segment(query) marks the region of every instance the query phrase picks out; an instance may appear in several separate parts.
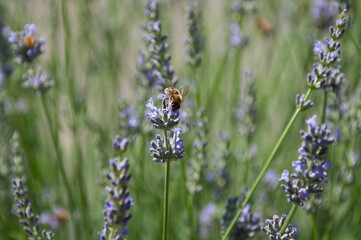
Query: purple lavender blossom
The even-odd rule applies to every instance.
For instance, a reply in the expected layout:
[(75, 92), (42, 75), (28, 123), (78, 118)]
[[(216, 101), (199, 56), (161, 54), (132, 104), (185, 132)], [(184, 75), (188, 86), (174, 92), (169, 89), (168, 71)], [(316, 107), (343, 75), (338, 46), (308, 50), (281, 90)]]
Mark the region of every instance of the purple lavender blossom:
[(189, 65), (193, 67), (196, 67), (200, 65), (201, 61), (202, 38), (201, 38), (200, 34), (199, 25), (199, 14), (200, 12), (198, 8), (194, 2), (188, 1), (190, 2), (186, 2), (185, 8), (186, 12), (186, 31), (187, 35), (186, 40), (186, 60)]
[[(111, 170), (106, 176), (110, 184), (106, 189), (108, 197), (105, 202), (103, 214), (105, 223), (104, 227), (98, 235), (99, 239), (109, 239), (110, 234), (113, 233), (112, 239), (124, 239), (130, 233), (126, 228), (129, 220), (131, 216), (128, 212), (133, 205), (133, 201), (129, 194), (128, 185), (131, 176), (128, 172), (129, 166), (129, 162), (127, 158), (121, 161), (119, 158), (110, 159), (110, 166)], [(110, 227), (115, 231), (109, 231)]]
[(325, 0), (314, 0), (314, 3), (311, 11), (312, 15), (313, 18), (317, 27), (322, 28), (329, 26), (335, 18), (338, 12), (339, 7), (339, 3), (335, 1)]
[[(158, 91), (162, 92), (165, 88), (164, 79), (169, 79), (175, 86), (177, 79), (174, 75), (174, 69), (170, 62), (171, 57), (168, 51), (169, 46), (167, 42), (167, 36), (162, 34), (162, 25), (159, 19), (159, 4), (155, 1), (149, 1), (146, 6), (145, 9), (146, 22), (142, 26), (143, 31), (145, 32), (142, 39), (145, 44), (145, 46), (139, 50), (140, 55), (137, 66), (139, 73), (137, 76), (138, 82), (143, 86), (152, 86), (156, 83)], [(143, 80), (146, 79), (147, 83)]]
[(213, 227), (214, 229), (216, 210), (217, 212), (217, 207), (215, 203), (213, 202), (211, 202), (204, 206), (200, 212), (198, 217), (200, 226), (199, 232), (200, 238), (204, 239), (209, 237), (210, 233), (211, 234)]
[(295, 240), (297, 232), (297, 229), (290, 224), (291, 225), (288, 225), (285, 231), (282, 236), (279, 232), (285, 222), (287, 218), (287, 215), (283, 214), (282, 215), (281, 219), (276, 215), (274, 215), (272, 219), (266, 219), (265, 221), (266, 225), (261, 227), (261, 230), (267, 234), (270, 240)]
[(271, 169), (269, 170), (267, 170), (264, 176), (263, 180), (267, 187), (268, 188), (275, 188), (278, 184), (278, 175), (276, 171)]
[(304, 111), (310, 108), (314, 105), (312, 101), (310, 100), (305, 101), (305, 95), (303, 94), (301, 95), (297, 94), (296, 97), (296, 104), (297, 108), (300, 108), (302, 112), (303, 111)]
[[(252, 204), (248, 203), (243, 210), (235, 225), (230, 234), (228, 239), (232, 240), (249, 239), (254, 236), (256, 232), (260, 230), (260, 217), (256, 215), (251, 212), (251, 205)], [(248, 190), (246, 188), (242, 193), (240, 197), (236, 197), (228, 199), (225, 213), (222, 216), (222, 232), (224, 232), (227, 228), (233, 219), (245, 198), (247, 194)]]
[(127, 149), (129, 144), (129, 140), (127, 139), (128, 138), (120, 139), (119, 135), (117, 135), (114, 140), (113, 142), (113, 146), (115, 150), (121, 153), (124, 153)]
[(333, 67), (336, 63), (340, 62), (340, 55), (341, 45), (339, 41), (345, 33), (347, 25), (347, 21), (346, 10), (343, 10), (340, 15), (340, 18), (336, 22), (336, 28), (330, 26), (330, 38), (325, 38), (323, 42), (319, 41), (315, 43), (313, 50), (317, 57), (319, 62), (313, 66), (313, 71), (308, 74), (307, 81), (308, 86), (313, 89), (328, 88), (332, 87), (333, 88), (337, 87), (337, 85), (341, 84), (343, 76), (340, 73), (340, 69), (337, 67)]
[(43, 73), (42, 67), (38, 67), (36, 76), (31, 68), (23, 77), (25, 81), (22, 85), (25, 88), (31, 88), (35, 90), (38, 95), (42, 95), (54, 85), (54, 81), (53, 81), (48, 73), (44, 72)]
[(53, 239), (54, 235), (52, 232), (48, 232), (44, 230), (40, 233), (39, 217), (33, 213), (32, 206), (29, 199), (25, 197), (27, 192), (21, 179), (16, 178), (12, 180), (13, 191), (13, 195), (16, 203), (17, 213), (20, 219), (19, 223), (20, 222), (23, 226), (24, 231), (29, 235), (29, 240), (34, 240), (43, 237), (43, 239), (49, 240)]
[(169, 101), (170, 100), (163, 99), (163, 105), (162, 109), (157, 108), (154, 104), (153, 102), (153, 98), (150, 98), (146, 106), (148, 108), (148, 112), (146, 114), (147, 118), (153, 123), (153, 127), (158, 129), (169, 130), (173, 128), (177, 125), (178, 125), (180, 120), (179, 117), (179, 110), (177, 110), (173, 112), (170, 106)]
[(231, 45), (235, 47), (239, 47), (243, 48), (247, 46), (249, 38), (247, 34), (243, 32), (241, 32), (240, 26), (236, 23), (232, 23), (230, 26), (230, 33), (231, 33), (230, 37), (230, 41)]
[(44, 51), (40, 48), (45, 44), (45, 40), (41, 38), (37, 38), (36, 33), (37, 35), (37, 27), (33, 24), (26, 24), (24, 27), (24, 31), (18, 32), (11, 31), (10, 29), (5, 29), (3, 32), (4, 37), (6, 37), (9, 43), (11, 43), (13, 49), (16, 55), (16, 60), (20, 63), (27, 63), (31, 62)]
[(327, 170), (331, 168), (331, 164), (330, 160), (324, 158), (328, 151), (329, 145), (333, 143), (334, 139), (330, 135), (330, 131), (326, 125), (317, 125), (317, 117), (316, 115), (306, 120), (306, 124), (308, 125), (308, 132), (302, 131), (300, 132), (303, 142), (301, 147), (299, 150), (300, 155), (297, 161), (292, 162), (292, 167), (294, 171), (291, 175), (285, 169), (280, 180), (286, 183), (281, 185), (284, 190), (289, 201), (304, 207), (306, 201), (310, 200), (311, 196), (312, 196), (323, 191), (322, 185), (328, 182), (327, 175)]

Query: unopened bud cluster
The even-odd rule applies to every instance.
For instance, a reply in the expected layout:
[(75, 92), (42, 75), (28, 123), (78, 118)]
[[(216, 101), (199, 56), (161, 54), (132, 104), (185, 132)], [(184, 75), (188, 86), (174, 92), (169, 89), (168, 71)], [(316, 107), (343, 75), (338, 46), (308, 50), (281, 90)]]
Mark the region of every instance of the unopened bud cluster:
[(287, 215), (283, 214), (282, 213), (281, 219), (276, 215), (274, 215), (272, 219), (266, 219), (265, 221), (266, 225), (261, 227), (261, 230), (267, 234), (270, 240), (295, 240), (296, 235), (297, 233), (297, 229), (291, 225), (291, 224), (286, 227), (285, 232), (281, 235), (279, 232), (285, 222), (287, 218)]

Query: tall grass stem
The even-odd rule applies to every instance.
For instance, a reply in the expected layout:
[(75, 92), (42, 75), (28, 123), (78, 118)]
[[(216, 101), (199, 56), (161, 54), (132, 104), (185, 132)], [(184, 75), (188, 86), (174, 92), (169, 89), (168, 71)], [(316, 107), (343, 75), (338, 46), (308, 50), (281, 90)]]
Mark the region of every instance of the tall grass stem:
[(298, 210), (298, 205), (294, 204), (293, 205), (288, 215), (287, 214), (287, 218), (282, 226), (282, 227), (279, 233), (281, 234), (279, 235), (283, 235), (287, 227), (290, 223), (293, 217), (296, 212), (297, 208)]
[(56, 158), (62, 180), (64, 183), (67, 193), (69, 204), (71, 211), (75, 211), (75, 205), (74, 200), (69, 182), (67, 176), (66, 177), (65, 166), (64, 168), (62, 153), (60, 149), (58, 136), (56, 131), (52, 128), (53, 125), (51, 119), (48, 109), (45, 104), (45, 98), (43, 94), (41, 97), (40, 95), (40, 101), (45, 114), (47, 123), (49, 130), (56, 154)]

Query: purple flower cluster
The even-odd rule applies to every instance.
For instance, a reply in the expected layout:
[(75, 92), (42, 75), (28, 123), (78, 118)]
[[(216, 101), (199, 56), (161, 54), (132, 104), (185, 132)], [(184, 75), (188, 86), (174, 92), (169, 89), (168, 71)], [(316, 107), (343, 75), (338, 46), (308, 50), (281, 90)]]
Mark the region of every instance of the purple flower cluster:
[(239, 47), (243, 48), (247, 46), (248, 45), (249, 37), (245, 32), (242, 32), (238, 23), (232, 23), (230, 26), (230, 41), (231, 45), (235, 47)]
[(305, 102), (305, 95), (303, 94), (301, 95), (297, 94), (296, 97), (296, 107), (300, 109), (302, 110), (300, 111), (304, 111), (314, 106), (313, 102), (310, 100), (306, 100)]
[(154, 105), (153, 98), (150, 98), (146, 106), (148, 109), (148, 111), (146, 115), (149, 120), (153, 123), (153, 127), (158, 129), (169, 130), (173, 128), (177, 125), (178, 125), (180, 121), (179, 114), (180, 116), (179, 110), (175, 111), (172, 111), (171, 106), (168, 100), (164, 99), (163, 100), (163, 105), (161, 110)]
[[(137, 78), (139, 82), (143, 85), (148, 86), (153, 86), (156, 82), (158, 91), (163, 91), (164, 87), (164, 79), (167, 79), (171, 81), (175, 84), (177, 80), (174, 76), (174, 69), (170, 62), (171, 58), (170, 54), (168, 52), (169, 45), (166, 41), (168, 36), (162, 34), (162, 24), (159, 18), (159, 6), (158, 2), (154, 1), (149, 1), (146, 6), (145, 9), (146, 22), (142, 26), (142, 28), (145, 33), (142, 38), (143, 42), (146, 43), (144, 47), (140, 49), (140, 56), (138, 60), (137, 68), (140, 73)], [(147, 79), (147, 83), (143, 83), (142, 79)]]
[(198, 7), (194, 2), (188, 1), (190, 2), (186, 2), (185, 8), (186, 12), (186, 31), (187, 35), (186, 40), (186, 60), (188, 64), (194, 67), (196, 67), (200, 65), (201, 61), (201, 55), (200, 55), (202, 47), (202, 39), (200, 35), (199, 24), (199, 12), (200, 14)]
[[(251, 211), (251, 205), (249, 202), (244, 208), (241, 214), (232, 230), (227, 239), (232, 240), (250, 239), (256, 232), (260, 230), (260, 217), (255, 215)], [(228, 199), (225, 213), (222, 216), (222, 232), (224, 232), (227, 228), (235, 216), (242, 203), (244, 199), (247, 194), (248, 190), (247, 189), (243, 191), (242, 196)]]
[(33, 24), (26, 24), (24, 28), (26, 30), (19, 32), (14, 32), (9, 29), (5, 29), (2, 34), (7, 38), (9, 43), (11, 44), (16, 55), (16, 58), (19, 63), (27, 63), (31, 62), (38, 56), (42, 53), (41, 47), (45, 44), (45, 40), (41, 38), (37, 38), (36, 34), (37, 32), (37, 27)]
[(266, 225), (261, 227), (261, 230), (267, 234), (270, 240), (295, 240), (297, 232), (297, 229), (290, 224), (287, 227), (282, 235), (279, 232), (285, 222), (287, 218), (287, 215), (283, 214), (282, 215), (281, 219), (276, 215), (273, 216), (272, 220), (268, 219), (265, 220)]
[(16, 206), (18, 215), (20, 219), (19, 223), (20, 222), (23, 226), (24, 230), (29, 236), (28, 240), (34, 240), (41, 239), (42, 236), (44, 240), (49, 240), (53, 239), (54, 235), (52, 232), (48, 232), (44, 230), (40, 233), (39, 221), (39, 217), (34, 214), (32, 208), (30, 201), (26, 196), (26, 190), (23, 183), (24, 182), (20, 179), (17, 178), (12, 180), (13, 192), (13, 196), (16, 202)]
[(335, 1), (323, 0), (314, 0), (314, 4), (311, 11), (313, 17), (316, 25), (317, 27), (321, 28), (329, 26), (336, 16), (338, 12), (339, 7), (339, 3)]
[[(105, 209), (103, 213), (105, 224), (102, 232), (98, 233), (99, 240), (104, 240), (109, 239), (110, 234), (113, 234), (111, 239), (123, 239), (130, 233), (126, 228), (129, 220), (131, 216), (128, 212), (133, 203), (132, 199), (129, 194), (128, 185), (131, 176), (128, 172), (129, 166), (128, 159), (126, 158), (120, 162), (119, 158), (110, 159), (110, 165), (111, 171), (106, 176), (111, 185), (105, 188), (108, 195), (108, 197), (105, 201)], [(114, 231), (109, 231), (111, 227)]]
[(326, 125), (316, 125), (317, 116), (315, 115), (307, 120), (306, 122), (308, 126), (308, 132), (302, 131), (300, 132), (303, 142), (301, 147), (299, 150), (300, 155), (297, 161), (292, 162), (292, 167), (295, 173), (289, 174), (288, 170), (285, 169), (280, 179), (286, 183), (281, 185), (285, 192), (289, 202), (293, 202), (303, 207), (306, 201), (310, 200), (310, 196), (323, 191), (322, 185), (328, 182), (327, 171), (331, 166), (330, 160), (324, 158), (328, 151), (328, 146), (333, 143), (334, 138), (330, 136), (330, 131)]
[(38, 95), (42, 95), (54, 85), (54, 81), (53, 81), (48, 73), (44, 72), (43, 71), (41, 67), (38, 67), (36, 75), (31, 68), (23, 77), (25, 81), (22, 85), (25, 88), (31, 88), (35, 90)]
[(313, 66), (313, 71), (308, 74), (307, 81), (308, 86), (313, 89), (318, 89), (322, 88), (335, 87), (336, 83), (341, 83), (340, 78), (339, 68), (332, 66), (341, 61), (340, 56), (341, 45), (339, 41), (345, 33), (347, 25), (347, 21), (346, 10), (343, 10), (340, 15), (340, 18), (336, 22), (336, 29), (331, 26), (330, 29), (330, 38), (325, 38), (322, 42), (320, 41), (316, 42), (313, 50), (315, 54), (318, 58), (319, 62)]
[[(152, 140), (151, 145), (150, 152), (155, 162), (165, 162), (169, 160), (172, 161), (176, 161), (184, 157), (184, 152), (185, 148), (183, 144), (183, 140), (179, 139), (179, 135), (182, 131), (178, 128), (171, 129), (174, 133), (172, 139), (168, 140), (168, 144), (167, 145), (166, 145), (164, 140), (163, 140), (158, 133), (156, 136), (156, 141)], [(166, 146), (168, 145), (168, 149)]]
[(127, 138), (121, 139), (118, 134), (113, 141), (113, 146), (116, 151), (120, 153), (124, 153), (127, 149), (129, 144), (129, 140)]
[(185, 148), (183, 144), (183, 140), (180, 139), (179, 136), (182, 132), (182, 130), (174, 126), (178, 125), (180, 120), (179, 115), (179, 110), (172, 111), (170, 103), (168, 99), (163, 99), (163, 104), (162, 109), (158, 109), (154, 104), (151, 97), (146, 106), (148, 109), (147, 117), (153, 124), (154, 128), (163, 130), (167, 134), (168, 131), (173, 132), (173, 137), (170, 139), (167, 138), (167, 142), (161, 138), (159, 134), (156, 135), (156, 140), (151, 140), (151, 145), (150, 152), (155, 162), (165, 162), (169, 160), (175, 161), (184, 157), (183, 153), (184, 153)]

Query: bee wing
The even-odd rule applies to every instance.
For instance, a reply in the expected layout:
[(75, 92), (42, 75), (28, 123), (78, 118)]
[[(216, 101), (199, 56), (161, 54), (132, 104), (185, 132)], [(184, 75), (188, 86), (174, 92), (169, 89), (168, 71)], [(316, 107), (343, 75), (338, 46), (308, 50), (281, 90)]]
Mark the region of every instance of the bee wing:
[(181, 94), (183, 97), (186, 96), (190, 89), (190, 86), (188, 85), (184, 85), (186, 86), (181, 86), (180, 89)]
[(171, 87), (167, 87), (164, 91), (164, 93), (170, 96), (171, 95), (172, 95), (173, 90), (172, 92), (173, 88)]

